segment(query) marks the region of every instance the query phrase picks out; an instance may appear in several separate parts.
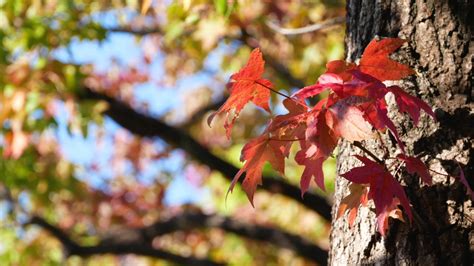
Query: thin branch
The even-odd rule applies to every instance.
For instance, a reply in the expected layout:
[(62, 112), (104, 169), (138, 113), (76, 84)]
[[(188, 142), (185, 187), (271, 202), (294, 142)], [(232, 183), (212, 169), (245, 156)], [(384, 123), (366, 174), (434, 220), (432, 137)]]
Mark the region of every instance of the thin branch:
[(213, 265), (223, 265), (223, 264), (206, 259), (189, 256), (187, 257), (179, 255), (162, 250), (154, 248), (148, 243), (140, 242), (137, 241), (126, 243), (121, 242), (115, 243), (100, 244), (92, 246), (82, 246), (74, 241), (64, 232), (59, 228), (51, 224), (42, 218), (35, 215), (26, 225), (37, 225), (46, 230), (61, 242), (65, 251), (65, 255), (68, 257), (74, 255), (84, 257), (103, 254), (132, 254), (148, 256), (169, 261), (173, 263), (184, 265), (200, 265), (204, 266)]
[(125, 33), (142, 36), (152, 34), (163, 34), (163, 33), (162, 29), (158, 27), (142, 28), (138, 29), (124, 26), (125, 27), (110, 27), (103, 29), (108, 32), (121, 33)]
[(340, 16), (342, 17), (336, 17), (325, 21), (320, 23), (314, 24), (299, 28), (284, 28), (269, 20), (266, 20), (265, 23), (269, 28), (278, 33), (286, 36), (297, 35), (313, 32), (315, 32), (329, 28), (340, 24), (344, 24), (346, 20), (345, 16)]
[[(238, 168), (220, 158), (212, 153), (188, 134), (178, 128), (172, 127), (161, 121), (137, 112), (125, 104), (117, 100), (102, 94), (86, 89), (82, 98), (89, 99), (103, 100), (107, 102), (109, 107), (105, 114), (123, 127), (129, 130), (131, 133), (145, 137), (159, 137), (167, 142), (171, 145), (184, 150), (196, 160), (223, 174), (230, 182), (239, 170)], [(331, 206), (325, 198), (313, 193), (307, 193), (302, 200), (299, 188), (284, 181), (281, 177), (271, 176), (264, 176), (261, 188), (271, 193), (277, 193), (292, 199), (308, 208), (316, 212), (329, 222), (331, 219)]]

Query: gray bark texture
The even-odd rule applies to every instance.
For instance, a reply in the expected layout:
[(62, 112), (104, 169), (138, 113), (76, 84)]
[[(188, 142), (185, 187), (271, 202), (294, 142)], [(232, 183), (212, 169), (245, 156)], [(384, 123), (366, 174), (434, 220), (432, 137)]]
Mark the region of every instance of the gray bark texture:
[[(420, 155), (429, 168), (438, 172), (451, 174), (452, 178), (432, 173), (434, 184), (430, 186), (422, 185), (418, 176), (409, 175), (403, 167), (401, 180), (411, 204), (414, 218), (411, 224), (405, 216), (406, 223), (390, 219), (390, 228), (386, 236), (382, 237), (377, 231), (373, 204), (360, 208), (354, 226), (349, 228), (346, 215), (336, 220), (336, 215), (340, 200), (348, 193), (348, 182), (341, 177), (337, 178), (331, 237), (331, 243), (329, 263), (333, 265), (473, 265), (474, 237), (473, 226), (474, 212), (473, 203), (458, 178), (460, 165), (473, 188), (474, 168), (474, 112), (473, 69), (474, 43), (472, 35), (474, 20), (474, 0), (402, 0), (398, 1), (348, 0), (347, 6), (346, 59), (352, 61), (359, 59), (365, 47), (375, 37), (398, 37), (408, 41), (392, 58), (411, 66), (417, 73), (406, 80), (396, 83), (411, 94), (417, 96), (432, 106), (437, 116), (437, 122), (424, 114), (416, 128), (406, 115), (398, 113), (392, 99), (388, 98), (390, 114), (397, 126), (400, 134), (406, 144), (408, 155)], [(342, 142), (339, 148), (338, 173), (342, 174), (361, 163), (351, 155), (362, 153), (348, 142)], [(384, 142), (392, 155), (396, 154), (396, 147), (392, 137), (384, 136)], [(366, 147), (378, 155), (382, 154), (375, 141), (365, 141)]]

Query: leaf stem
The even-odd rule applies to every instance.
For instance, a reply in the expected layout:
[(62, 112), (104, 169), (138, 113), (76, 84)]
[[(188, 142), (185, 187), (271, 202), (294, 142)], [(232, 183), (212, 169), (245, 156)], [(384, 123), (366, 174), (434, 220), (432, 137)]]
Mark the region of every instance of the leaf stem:
[(354, 141), (352, 144), (360, 149), (365, 153), (375, 160), (377, 162), (381, 164), (383, 164), (385, 163), (374, 154), (363, 146), (361, 142), (357, 141)]
[(452, 176), (448, 174), (444, 174), (436, 171), (429, 168), (427, 169), (432, 172), (443, 176), (449, 177)]
[(281, 96), (291, 100), (305, 107), (307, 107), (307, 105), (289, 96), (274, 89), (258, 81), (256, 81), (254, 82), (260, 85), (277, 94)]

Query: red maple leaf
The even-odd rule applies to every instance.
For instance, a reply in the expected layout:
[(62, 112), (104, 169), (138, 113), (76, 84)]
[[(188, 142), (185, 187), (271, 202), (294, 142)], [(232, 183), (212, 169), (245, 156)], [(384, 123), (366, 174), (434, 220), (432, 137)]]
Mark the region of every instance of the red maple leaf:
[(389, 80), (397, 80), (402, 79), (414, 73), (414, 71), (405, 65), (397, 62), (389, 58), (389, 55), (403, 45), (407, 41), (397, 38), (386, 38), (379, 41), (375, 40), (375, 39), (370, 42), (364, 51), (358, 67), (360, 71), (370, 75), (382, 81)]
[(290, 113), (278, 116), (273, 119), (267, 130), (276, 138), (282, 140), (280, 149), (286, 157), (289, 155), (289, 149), (294, 141), (299, 140), (301, 149), (296, 155), (295, 159), (298, 164), (305, 166), (300, 183), (302, 197), (308, 189), (313, 176), (316, 183), (321, 189), (325, 190), (324, 182), (323, 163), (333, 151), (337, 143), (337, 138), (326, 125), (325, 116), (326, 109), (323, 109), (324, 105), (328, 102), (327, 98), (318, 103), (311, 112), (308, 112), (309, 108), (303, 103), (295, 99), (285, 99), (284, 104)]
[[(306, 87), (297, 92), (295, 96), (299, 98), (307, 98), (318, 94), (327, 89), (331, 89), (337, 96), (333, 96), (331, 103), (326, 105), (332, 111), (327, 117), (328, 125), (338, 137), (341, 136), (349, 140), (360, 140), (370, 138), (370, 129), (361, 118), (363, 118), (378, 130), (385, 130), (386, 127), (392, 132), (404, 153), (404, 145), (399, 136), (396, 127), (387, 114), (387, 106), (384, 97), (389, 90), (381, 81), (371, 76), (354, 69), (349, 71), (353, 76), (350, 81), (344, 82), (342, 78), (332, 73), (323, 74), (315, 85)], [(403, 99), (412, 99), (403, 94)], [(333, 103), (335, 105), (330, 107)], [(399, 92), (395, 89), (396, 93)]]
[(338, 90), (342, 89), (343, 84), (343, 80), (339, 75), (332, 73), (325, 73), (327, 74), (322, 74), (319, 78), (317, 83), (313, 85), (307, 86), (297, 91), (293, 96), (298, 98), (299, 99), (303, 99), (314, 96), (319, 94), (327, 89), (331, 88), (333, 90)]
[(404, 91), (398, 86), (391, 86), (387, 89), (394, 94), (398, 107), (400, 111), (408, 113), (414, 122), (415, 125), (417, 125), (419, 120), (420, 113), (420, 109), (423, 109), (424, 111), (435, 119), (436, 119), (435, 115), (430, 106), (420, 99), (416, 97), (412, 96)]
[(398, 38), (388, 38), (378, 41), (373, 39), (366, 48), (357, 67), (355, 64), (339, 60), (332, 61), (326, 64), (327, 69), (326, 73), (320, 76), (317, 83), (303, 88), (295, 94), (299, 98), (307, 98), (318, 94), (330, 87), (334, 91), (341, 97), (338, 92), (342, 92), (343, 89), (351, 89), (356, 88), (360, 89), (360, 87), (352, 81), (356, 72), (363, 73), (367, 76), (371, 76), (374, 81), (396, 80), (404, 78), (415, 72), (407, 66), (390, 59), (389, 55), (399, 48), (406, 41)]
[(280, 138), (286, 137), (296, 137), (301, 136), (301, 129), (297, 130), (302, 126), (306, 129), (306, 119), (309, 113), (308, 112), (309, 109), (305, 103), (292, 98), (283, 100), (283, 104), (288, 111), (288, 113), (283, 115), (279, 115), (273, 118), (270, 123), (268, 127), (267, 131), (271, 132), (275, 135)]
[(280, 149), (285, 156), (285, 158), (289, 156), (291, 145), (296, 141), (304, 139), (305, 135), (305, 132), (307, 128), (306, 121), (309, 113), (308, 112), (309, 109), (304, 102), (296, 101), (298, 100), (291, 98), (283, 100), (283, 104), (288, 111), (288, 113), (283, 115), (279, 115), (273, 118), (265, 131), (271, 134), (272, 139), (279, 140), (283, 140), (279, 143), (281, 143)]
[[(264, 61), (260, 49), (257, 48), (253, 50), (247, 63), (240, 71), (232, 75), (228, 86), (230, 91), (230, 95), (226, 102), (214, 113), (208, 118), (208, 124), (210, 125), (214, 117), (218, 114), (225, 112), (226, 114), (226, 118), (224, 126), (226, 130), (227, 137), (230, 138), (231, 131), (234, 123), (240, 112), (247, 103), (251, 101), (258, 106), (269, 112), (270, 112), (269, 106), (270, 90), (273, 86), (270, 81), (261, 78), (264, 71)], [(231, 117), (233, 111), (233, 117)]]
[(422, 179), (425, 184), (430, 185), (432, 184), (432, 179), (428, 171), (427, 167), (419, 158), (407, 156), (400, 153), (397, 157), (405, 162), (408, 172), (412, 174), (417, 173)]
[(245, 173), (245, 177), (242, 183), (243, 188), (247, 195), (253, 207), (253, 196), (256, 190), (257, 185), (260, 185), (262, 181), (262, 173), (265, 162), (269, 162), (273, 168), (283, 174), (284, 172), (284, 157), (285, 157), (280, 148), (283, 144), (281, 141), (270, 139), (268, 134), (264, 134), (247, 143), (242, 150), (240, 160), (245, 162), (243, 166), (236, 175), (233, 180), (229, 189), (230, 193), (241, 176)]
[[(323, 163), (333, 152), (340, 138), (352, 141), (364, 140), (373, 137), (373, 128), (382, 131), (389, 129), (396, 139), (403, 153), (397, 157), (406, 163), (407, 171), (411, 173), (418, 173), (426, 184), (432, 183), (426, 166), (418, 158), (405, 156), (405, 147), (399, 136), (395, 125), (388, 115), (387, 103), (385, 97), (388, 92), (393, 93), (400, 112), (406, 112), (417, 125), (421, 110), (434, 117), (434, 113), (427, 104), (396, 86), (388, 87), (382, 82), (388, 80), (398, 80), (414, 73), (409, 67), (392, 60), (389, 56), (403, 44), (405, 40), (388, 38), (380, 41), (373, 40), (364, 51), (359, 65), (339, 60), (328, 62), (326, 73), (320, 76), (316, 84), (303, 88), (294, 94), (294, 98), (289, 97), (283, 103), (287, 110), (287, 114), (277, 116), (271, 120), (264, 134), (245, 145), (242, 151), (241, 160), (246, 162), (234, 178), (229, 189), (231, 192), (241, 176), (246, 174), (242, 185), (253, 206), (253, 198), (257, 185), (261, 184), (263, 167), (267, 161), (278, 171), (283, 174), (284, 170), (284, 159), (289, 156), (292, 143), (298, 140), (301, 148), (297, 153), (295, 159), (297, 163), (305, 167), (300, 181), (302, 197), (313, 179), (324, 191)], [(368, 199), (372, 199), (375, 205), (378, 229), (383, 236), (388, 229), (388, 217), (404, 220), (399, 205), (401, 205), (411, 221), (412, 215), (409, 203), (402, 186), (385, 167), (382, 162), (378, 163), (361, 156), (356, 156), (365, 165), (354, 168), (342, 176), (353, 182), (351, 186), (351, 194), (342, 200), (338, 213), (338, 217), (349, 208), (349, 225), (353, 224), (360, 204), (365, 205)], [(226, 113), (225, 127), (229, 138), (235, 120), (244, 106), (250, 101), (270, 112), (268, 102), (272, 85), (269, 81), (262, 78), (264, 63), (260, 50), (254, 49), (246, 66), (231, 77), (230, 88), (230, 97), (220, 109), (208, 119), (209, 124), (216, 114)], [(319, 101), (313, 108), (308, 107), (302, 100), (319, 94), (329, 89), (329, 97)]]
[(330, 73), (337, 74), (344, 81), (349, 81), (352, 77), (351, 70), (352, 70), (356, 69), (356, 65), (353, 63), (348, 62), (341, 60), (335, 60), (331, 61), (326, 64), (326, 69), (327, 67), (326, 73)]
[(374, 125), (382, 125), (385, 129), (385, 127), (389, 129), (390, 130), (397, 141), (398, 144), (403, 153), (405, 153), (405, 146), (403, 142), (401, 140), (398, 134), (398, 132), (395, 125), (392, 120), (388, 117), (388, 114), (387, 105), (384, 99), (379, 99), (381, 100), (376, 101), (374, 106), (376, 114), (376, 116), (378, 120)]
[[(377, 217), (384, 216), (388, 216), (387, 212), (391, 212), (393, 209), (392, 205), (394, 198), (398, 198), (410, 220), (412, 220), (412, 215), (409, 202), (402, 187), (398, 182), (385, 168), (385, 167), (367, 158), (355, 155), (357, 158), (364, 163), (364, 166), (354, 168), (348, 172), (341, 175), (350, 181), (359, 184), (369, 184), (370, 189), (368, 195), (370, 199), (373, 199), (375, 205)], [(379, 232), (384, 236), (386, 228), (379, 226)]]
[(316, 145), (306, 144), (302, 145), (305, 145), (309, 145), (309, 147), (304, 147), (297, 153), (295, 157), (295, 161), (300, 165), (305, 166), (300, 182), (301, 194), (302, 198), (305, 193), (306, 193), (309, 188), (310, 183), (314, 175), (315, 183), (324, 191), (325, 189), (323, 167), (323, 163), (327, 158)]
[(302, 196), (308, 190), (310, 182), (313, 176), (316, 183), (322, 190), (325, 190), (324, 179), (324, 175), (322, 167), (324, 161), (331, 155), (337, 144), (339, 137), (331, 129), (327, 124), (326, 117), (327, 109), (322, 109), (327, 100), (326, 99), (319, 102), (317, 106), (315, 106), (307, 120), (308, 124), (305, 134), (305, 140), (300, 141), (301, 149), (296, 155), (295, 159), (298, 164), (306, 166), (305, 168), (300, 181)]
[(369, 139), (373, 137), (374, 135), (372, 130), (372, 126), (368, 123), (364, 117), (364, 113), (356, 106), (348, 104), (348, 101), (340, 100), (335, 104), (330, 107), (326, 113), (326, 120), (328, 125), (333, 131), (336, 136), (340, 136), (349, 141), (359, 141)]
[(310, 143), (315, 145), (319, 151), (318, 151), (321, 156), (329, 156), (333, 151), (336, 146), (339, 139), (339, 136), (334, 133), (328, 125), (326, 118), (327, 109), (323, 109), (312, 117), (308, 118), (308, 126), (305, 133), (306, 137), (306, 141)]

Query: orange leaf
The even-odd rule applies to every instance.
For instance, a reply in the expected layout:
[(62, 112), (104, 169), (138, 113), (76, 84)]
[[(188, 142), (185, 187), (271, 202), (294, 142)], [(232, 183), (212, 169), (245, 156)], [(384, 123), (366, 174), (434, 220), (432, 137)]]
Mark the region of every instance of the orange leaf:
[(389, 58), (389, 55), (402, 46), (406, 41), (398, 38), (387, 38), (379, 41), (373, 39), (366, 48), (360, 61), (359, 67), (360, 71), (370, 75), (382, 81), (387, 80), (398, 80), (407, 77), (415, 72), (406, 65), (397, 62)]
[(392, 202), (390, 205), (386, 206), (384, 210), (381, 214), (377, 216), (377, 221), (378, 231), (384, 236), (388, 229), (388, 218), (390, 217), (394, 219), (397, 219), (403, 222), (405, 222), (402, 212), (398, 207), (399, 204), (400, 206), (400, 200), (397, 198), (393, 198)]
[[(270, 89), (273, 85), (270, 81), (261, 78), (264, 71), (264, 61), (260, 49), (258, 48), (253, 50), (247, 63), (239, 72), (231, 76), (231, 80), (229, 84), (230, 95), (226, 102), (214, 113), (208, 118), (208, 124), (210, 125), (215, 115), (225, 112), (226, 114), (226, 120), (224, 126), (226, 129), (227, 137), (230, 138), (232, 127), (240, 112), (247, 103), (251, 101), (258, 106), (269, 112), (270, 112), (268, 101), (270, 97)], [(230, 117), (232, 112), (234, 117)]]
[(360, 205), (366, 206), (368, 200), (367, 195), (368, 190), (366, 186), (353, 183), (349, 185), (350, 194), (343, 198), (340, 203), (337, 214), (337, 218), (339, 218), (343, 215), (346, 210), (349, 210), (349, 217), (348, 215), (349, 226), (352, 227), (356, 217), (358, 209)]
[(302, 102), (298, 102), (293, 99), (286, 99), (283, 101), (284, 107), (289, 111), (288, 114), (279, 115), (272, 119), (266, 131), (271, 134), (272, 138), (282, 140), (282, 145), (280, 148), (284, 155), (287, 157), (289, 156), (291, 145), (292, 147), (293, 141), (291, 140), (305, 139), (305, 132), (307, 127), (306, 123), (306, 119), (308, 114), (308, 107)]
[(261, 178), (264, 165), (267, 161), (271, 164), (273, 168), (283, 174), (284, 172), (284, 155), (280, 149), (283, 141), (274, 140), (269, 138), (268, 134), (264, 134), (252, 140), (244, 146), (241, 155), (241, 161), (245, 161), (244, 165), (234, 178), (229, 189), (230, 193), (241, 176), (245, 173), (245, 177), (242, 183), (243, 188), (247, 195), (253, 207), (253, 198), (257, 185), (261, 184), (262, 178)]

